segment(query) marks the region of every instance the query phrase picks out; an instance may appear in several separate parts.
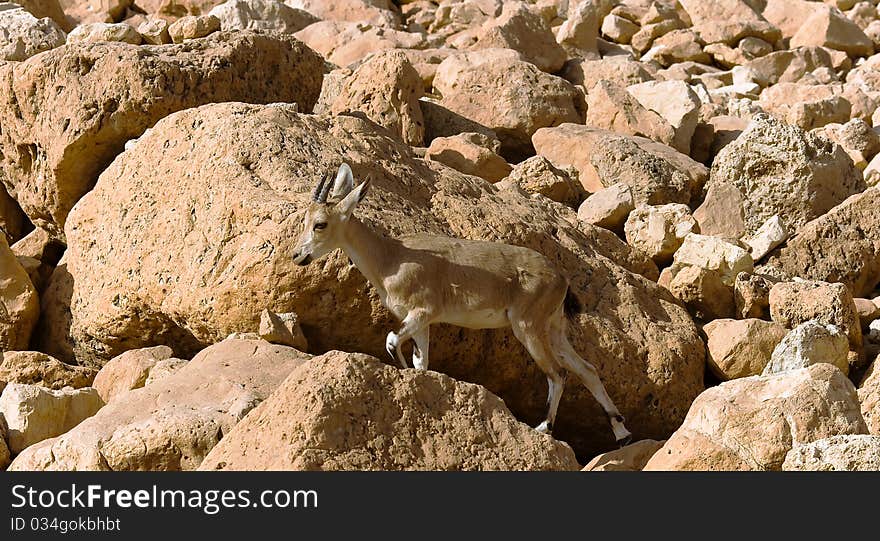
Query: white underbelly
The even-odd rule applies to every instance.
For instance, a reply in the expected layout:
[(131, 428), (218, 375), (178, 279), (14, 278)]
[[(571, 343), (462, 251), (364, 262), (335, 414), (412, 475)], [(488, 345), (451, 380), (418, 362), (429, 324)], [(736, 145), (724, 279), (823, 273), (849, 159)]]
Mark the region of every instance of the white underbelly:
[(509, 321), (505, 310), (485, 309), (483, 310), (473, 310), (469, 311), (455, 312), (444, 314), (438, 322), (447, 323), (454, 325), (473, 329), (496, 328), (501, 328), (509, 326)]

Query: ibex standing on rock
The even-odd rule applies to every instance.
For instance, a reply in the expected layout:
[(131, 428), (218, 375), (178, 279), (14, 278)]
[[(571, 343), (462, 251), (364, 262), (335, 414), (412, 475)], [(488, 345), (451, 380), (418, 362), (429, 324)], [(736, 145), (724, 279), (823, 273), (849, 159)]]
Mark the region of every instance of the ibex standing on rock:
[[(304, 229), (293, 261), (299, 265), (306, 265), (334, 249), (341, 248), (375, 288), (385, 306), (403, 322), (400, 331), (388, 333), (386, 344), (387, 352), (407, 368), (400, 346), (411, 338), (415, 343), (412, 360), (415, 368), (427, 370), (429, 354), (429, 326), (433, 323), (447, 323), (473, 329), (510, 328), (549, 379), (548, 414), (536, 430), (551, 433), (565, 381), (564, 369), (575, 373), (608, 414), (616, 440), (623, 445), (632, 436), (624, 425), (622, 416), (607, 393), (594, 366), (579, 356), (566, 337), (566, 308), (577, 302), (568, 290), (568, 282), (544, 256), (530, 249), (491, 242), (466, 240), (422, 234), (393, 239), (376, 232), (353, 216), (354, 209), (367, 193), (369, 180), (354, 188), (352, 171), (347, 164), (342, 164), (334, 181), (327, 177), (319, 183), (304, 217)], [(327, 203), (332, 190), (335, 203)]]

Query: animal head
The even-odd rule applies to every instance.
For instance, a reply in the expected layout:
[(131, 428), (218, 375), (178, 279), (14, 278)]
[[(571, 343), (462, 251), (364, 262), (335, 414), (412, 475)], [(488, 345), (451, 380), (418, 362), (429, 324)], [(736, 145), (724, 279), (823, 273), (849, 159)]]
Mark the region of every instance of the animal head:
[(304, 266), (333, 250), (340, 247), (347, 226), (357, 204), (366, 196), (370, 183), (369, 179), (354, 187), (353, 170), (344, 162), (331, 182), (331, 176), (325, 176), (317, 185), (312, 195), (312, 199), (304, 215), (302, 232), (293, 259), (297, 265)]

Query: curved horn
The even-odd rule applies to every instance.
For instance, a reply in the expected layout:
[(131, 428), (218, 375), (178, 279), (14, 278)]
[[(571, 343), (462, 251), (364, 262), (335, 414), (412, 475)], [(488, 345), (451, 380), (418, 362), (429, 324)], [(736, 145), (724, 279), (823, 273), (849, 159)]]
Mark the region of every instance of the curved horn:
[(328, 180), (328, 174), (324, 174), (316, 186), (312, 194), (313, 201), (318, 202), (322, 202), (320, 198), (324, 187)]
[(333, 186), (332, 176), (333, 178), (332, 172), (325, 177), (325, 181), (323, 181), (318, 196), (317, 202), (322, 203), (326, 203), (330, 191)]

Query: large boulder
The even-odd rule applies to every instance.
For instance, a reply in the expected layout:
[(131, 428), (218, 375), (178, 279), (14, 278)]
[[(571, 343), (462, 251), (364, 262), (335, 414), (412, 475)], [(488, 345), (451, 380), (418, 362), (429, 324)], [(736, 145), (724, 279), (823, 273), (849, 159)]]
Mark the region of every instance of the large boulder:
[(500, 16), (485, 23), (480, 32), (476, 41), (471, 47), (476, 49), (491, 48), (511, 49), (519, 52), (525, 60), (534, 64), (541, 70), (550, 73), (557, 72), (566, 61), (566, 53), (562, 46), (557, 43), (554, 35), (548, 24), (537, 14), (532, 12), (525, 4), (517, 2), (505, 2)]
[(790, 43), (792, 47), (807, 46), (822, 46), (832, 49), (843, 51), (853, 57), (873, 55), (874, 49), (873, 42), (858, 26), (837, 9), (827, 8), (816, 10), (803, 21), (801, 28), (792, 36)]
[(647, 440), (642, 440), (616, 450), (610, 451), (594, 457), (581, 471), (641, 471), (650, 458), (664, 445), (665, 441)]
[(702, 0), (679, 0), (680, 5), (684, 8), (694, 25), (694, 28), (707, 43), (719, 42), (733, 45), (746, 37), (757, 37), (773, 43), (782, 37), (780, 30), (769, 22), (752, 8), (753, 3), (746, 0), (715, 0), (709, 3)]
[(361, 115), (386, 128), (401, 138), (405, 143), (415, 146), (422, 146), (424, 142), (425, 127), (419, 100), (423, 93), (423, 84), (421, 78), (404, 53), (399, 51), (385, 51), (376, 54), (356, 69), (352, 75), (343, 81), (339, 92), (329, 105), (329, 113), (334, 114), (344, 114)]
[(442, 97), (440, 104), (451, 111), (495, 131), (502, 143), (502, 152), (505, 157), (526, 157), (532, 153), (531, 137), (538, 129), (570, 122), (578, 123), (583, 121), (583, 97), (575, 87), (563, 79), (544, 73), (532, 64), (519, 59), (517, 53), (504, 49), (485, 49), (450, 56), (439, 65), (434, 81), (434, 88)]
[(40, 305), (37, 293), (26, 271), (21, 265), (7, 243), (6, 235), (0, 234), (0, 351), (9, 350), (22, 350), (27, 349), (31, 335), (40, 313)]
[(221, 30), (268, 30), (293, 34), (318, 21), (317, 17), (303, 10), (294, 8), (277, 0), (229, 0), (212, 8), (209, 14), (219, 18)]
[(581, 183), (587, 191), (594, 192), (621, 182), (630, 186), (636, 204), (660, 205), (670, 203), (688, 203), (699, 194), (708, 176), (707, 168), (689, 157), (667, 146), (642, 137), (623, 135), (609, 131), (576, 124), (566, 123), (556, 127), (537, 130), (532, 139), (536, 151), (558, 167), (573, 166), (578, 172)]
[(173, 351), (167, 346), (154, 346), (154, 347), (130, 350), (110, 360), (96, 375), (93, 385), (104, 402), (108, 403), (130, 390), (143, 387), (150, 375), (152, 370), (159, 362), (171, 359)]
[(707, 336), (708, 366), (716, 376), (723, 381), (752, 376), (760, 375), (770, 360), (774, 349), (786, 335), (786, 329), (777, 323), (751, 318), (746, 319), (717, 319), (706, 324), (702, 329)]
[(55, 390), (59, 390), (65, 387), (79, 388), (91, 386), (96, 376), (97, 371), (87, 367), (66, 364), (44, 353), (33, 351), (7, 351), (2, 353), (2, 363), (0, 363), (0, 392), (6, 383), (15, 383), (35, 385)]
[(880, 185), (850, 197), (823, 215), (801, 227), (797, 236), (770, 254), (766, 264), (777, 267), (788, 273), (810, 279), (831, 282), (840, 282), (849, 287), (853, 295), (859, 297), (869, 295), (880, 282), (880, 217), (876, 214), (880, 204)]
[(61, 238), (66, 216), (76, 201), (94, 185), (98, 175), (123, 149), (126, 141), (136, 138), (161, 118), (176, 111), (211, 102), (239, 101), (263, 103), (296, 102), (302, 111), (310, 111), (319, 96), (324, 60), (293, 37), (244, 31), (216, 33), (208, 38), (174, 46), (135, 46), (119, 43), (104, 43), (67, 45), (18, 63), (0, 65), (0, 100), (13, 105), (0, 112), (3, 182), (34, 224)]
[(578, 470), (579, 465), (571, 448), (516, 420), (501, 400), (481, 386), (459, 382), (436, 372), (397, 369), (366, 355), (331, 351), (304, 364), (292, 373), (270, 397), (238, 423), (206, 457), (199, 469), (210, 470)]
[(867, 430), (853, 385), (836, 367), (824, 363), (771, 376), (757, 376), (733, 380), (707, 390), (694, 402), (683, 424), (648, 462), (644, 470), (780, 470), (789, 450), (795, 447), (833, 436), (851, 434), (865, 434)]
[[(618, 266), (656, 276), (656, 266), (610, 233), (577, 223), (575, 212), (543, 198), (531, 198), (414, 156), (411, 149), (368, 121), (346, 116), (328, 117), (298, 114), (290, 107), (217, 104), (178, 113), (162, 121), (104, 171), (95, 188), (76, 207), (66, 229), (70, 245), (44, 296), (48, 307), (40, 339), (44, 348), (86, 364), (99, 365), (129, 349), (167, 343), (182, 358), (234, 332), (251, 332), (258, 328), (261, 311), (295, 312), (314, 352), (335, 348), (368, 353), (387, 360), (384, 344), (387, 331), (398, 326), (360, 272), (339, 251), (306, 268), (292, 262), (302, 214), (316, 182), (344, 161), (351, 165), (357, 178), (373, 178), (371, 192), (358, 209), (360, 219), (390, 236), (426, 232), (526, 246), (546, 254), (570, 280), (573, 293), (590, 309), (572, 319), (569, 335), (578, 351), (594, 364), (638, 437), (662, 438), (676, 427), (691, 400), (701, 391), (705, 349), (687, 313), (656, 285)], [(517, 417), (532, 424), (545, 414), (546, 379), (509, 330), (471, 331), (439, 325), (431, 331), (431, 367), (461, 380), (482, 384), (503, 398)], [(560, 411), (556, 433), (582, 453), (605, 450), (613, 442), (605, 414), (581, 385), (570, 378)]]
[[(827, 140), (816, 136), (764, 114), (759, 114), (736, 140), (724, 147), (714, 160), (703, 209), (718, 207), (742, 208), (741, 220), (730, 219), (731, 213), (719, 221), (717, 212), (702, 212), (698, 209), (695, 215), (704, 234), (738, 238), (756, 232), (772, 215), (779, 214), (789, 231), (795, 232), (808, 222), (824, 214), (853, 194), (865, 189), (864, 180), (843, 149)], [(731, 202), (722, 206), (721, 200)], [(708, 219), (700, 219), (704, 213)]]
[[(591, 88), (588, 95), (586, 124), (591, 127), (603, 129), (626, 135), (642, 136), (664, 144), (672, 146), (677, 142), (674, 129), (665, 118), (656, 112), (645, 107), (622, 86), (607, 80), (601, 80)], [(677, 150), (687, 152), (689, 148), (689, 138), (687, 147), (679, 146)]]
[(758, 103), (763, 110), (777, 116), (787, 123), (799, 127), (804, 130), (809, 130), (833, 123), (845, 123), (850, 119), (852, 112), (852, 105), (842, 94), (843, 89), (838, 85), (800, 84), (794, 83), (778, 83), (762, 92)]
[(849, 362), (848, 358), (849, 348), (848, 338), (841, 328), (835, 325), (824, 325), (811, 320), (799, 325), (790, 331), (774, 350), (769, 363), (765, 366), (763, 374), (767, 375), (795, 369), (804, 368), (817, 363), (828, 363), (838, 367), (845, 374), (849, 373)]
[(868, 435), (840, 435), (820, 440), (794, 448), (786, 456), (782, 469), (788, 471), (880, 471), (880, 436)]
[(290, 347), (273, 345), (261, 340), (229, 339), (202, 351), (185, 366), (169, 376), (146, 387), (134, 390), (118, 398), (72, 430), (27, 449), (14, 460), (9, 470), (191, 470), (196, 468), (211, 448), (241, 419), (275, 390), (294, 369), (309, 356)]
[(38, 19), (15, 3), (0, 3), (0, 60), (22, 61), (40, 52), (64, 45), (66, 41), (66, 36), (63, 30), (52, 19), (46, 18)]
[(67, 432), (84, 420), (99, 411), (103, 404), (95, 389), (90, 387), (75, 389), (70, 387), (54, 390), (34, 385), (10, 383), (5, 388), (0, 396), (0, 415), (4, 419), (7, 430), (7, 438), (10, 451), (15, 454), (34, 444)]

